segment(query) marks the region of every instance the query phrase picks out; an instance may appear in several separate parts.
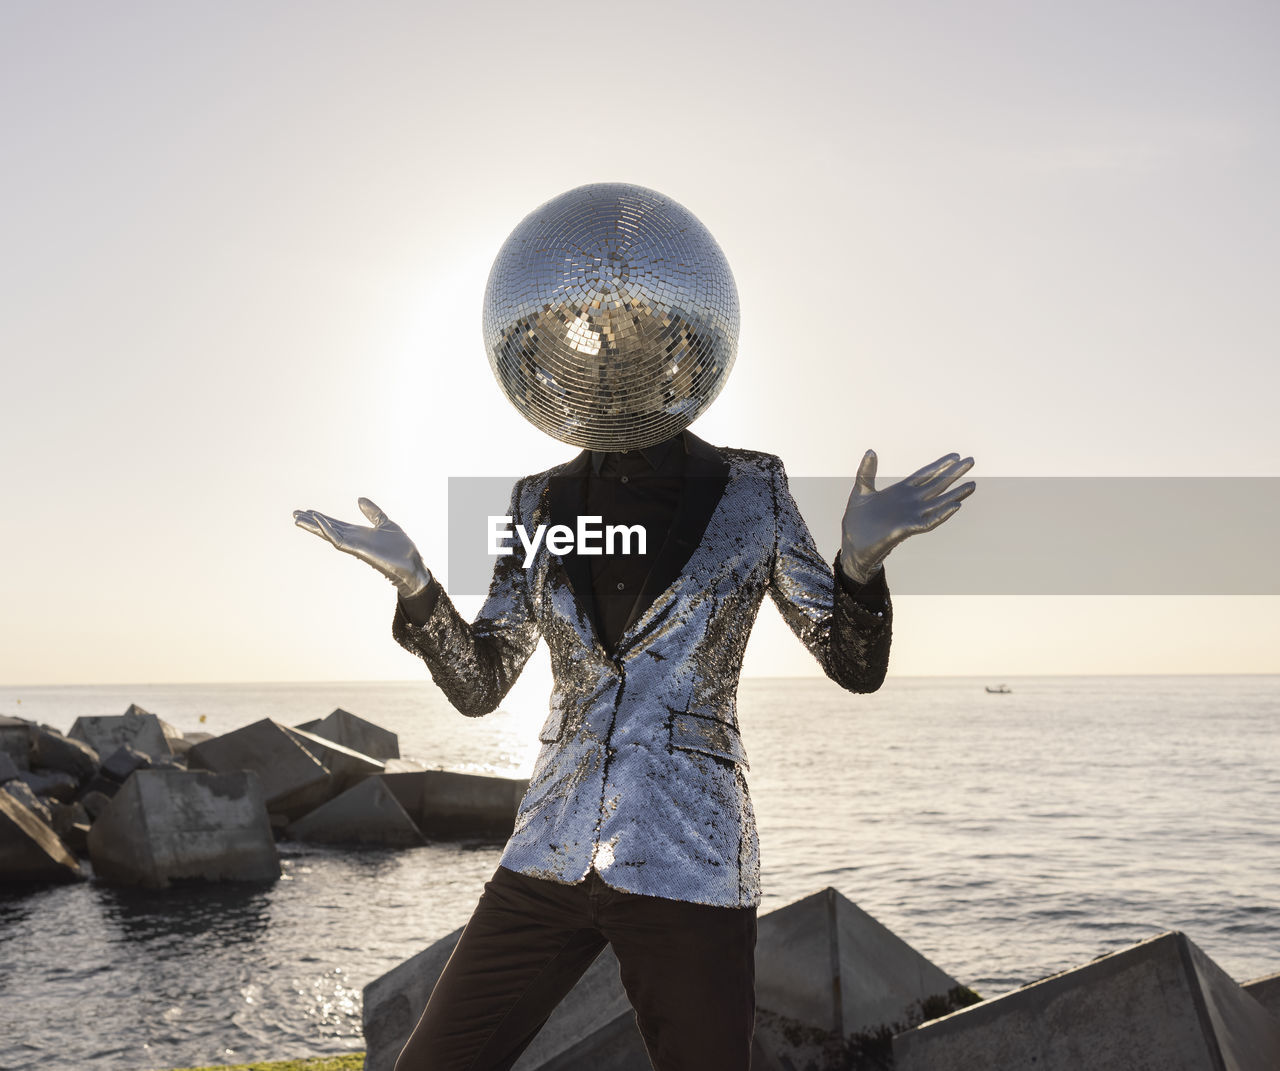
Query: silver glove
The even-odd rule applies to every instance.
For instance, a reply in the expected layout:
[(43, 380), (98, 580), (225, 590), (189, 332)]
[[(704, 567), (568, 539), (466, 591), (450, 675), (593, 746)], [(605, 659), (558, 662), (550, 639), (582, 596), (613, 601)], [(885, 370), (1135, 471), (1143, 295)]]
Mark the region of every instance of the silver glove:
[(873, 576), (893, 548), (909, 536), (935, 528), (954, 514), (976, 485), (971, 481), (947, 491), (949, 486), (973, 466), (973, 457), (961, 459), (958, 454), (949, 454), (926, 466), (899, 482), (877, 492), (874, 485), (877, 463), (876, 453), (869, 449), (862, 459), (843, 519), (841, 565), (848, 577), (858, 583), (865, 583)]
[(294, 510), (293, 517), (296, 525), (326, 540), (339, 550), (352, 555), (369, 564), (392, 582), (403, 597), (408, 598), (422, 592), (432, 580), (431, 572), (424, 564), (413, 541), (368, 498), (360, 498), (358, 502), (361, 512), (373, 524), (372, 528), (346, 523), (316, 511)]

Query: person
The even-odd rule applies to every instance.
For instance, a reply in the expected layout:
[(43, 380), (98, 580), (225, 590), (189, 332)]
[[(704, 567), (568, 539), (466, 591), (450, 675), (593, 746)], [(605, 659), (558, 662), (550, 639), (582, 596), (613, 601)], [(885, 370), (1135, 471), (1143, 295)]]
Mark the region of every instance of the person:
[(974, 461), (949, 454), (885, 489), (875, 489), (876, 454), (866, 451), (844, 514), (841, 547), (832, 566), (823, 561), (791, 495), (782, 462), (770, 453), (713, 447), (687, 430), (659, 445), (635, 451), (582, 451), (573, 461), (516, 482), (508, 511), (516, 525), (567, 524), (581, 514), (647, 527), (646, 554), (553, 555), (542, 543), (527, 569), (517, 553), (498, 556), (487, 599), (474, 621), (465, 623), (407, 535), (367, 498), (359, 506), (371, 526), (349, 524), (315, 511), (296, 511), (295, 523), (382, 571), (400, 590), (392, 628), (397, 641), (424, 660), (437, 684), (464, 715), (480, 716), (498, 706), (542, 636), (550, 647), (554, 688), (534, 772), (501, 860), (396, 1065), (396, 1070), (509, 1068), (607, 942), (613, 947), (651, 1062), (659, 1069), (747, 1069), (754, 1022), (754, 942), (759, 889), (758, 845), (733, 702), (748, 634), (766, 592), (830, 678), (851, 692), (874, 692), (886, 674), (893, 616), (882, 561), (904, 538), (936, 527), (956, 512), (975, 484), (954, 485)]
[[(741, 1071), (749, 1067), (755, 1014), (754, 954), (760, 887), (758, 838), (745, 775), (748, 760), (736, 719), (736, 690), (748, 636), (766, 593), (830, 679), (852, 692), (874, 692), (887, 672), (893, 614), (882, 562), (904, 538), (936, 528), (956, 512), (975, 485), (955, 483), (974, 462), (951, 453), (878, 491), (874, 450), (864, 454), (844, 513), (840, 549), (829, 565), (818, 551), (775, 454), (709, 445), (688, 428), (718, 394), (735, 359), (739, 317), (736, 285), (723, 252), (697, 217), (665, 194), (629, 183), (594, 183), (562, 193), (528, 215), (503, 243), (486, 286), (483, 323), (489, 362), (510, 402), (541, 431), (582, 450), (571, 460), (515, 482), (486, 600), (472, 622), (463, 619), (407, 534), (367, 498), (358, 502), (368, 525), (347, 523), (313, 510), (294, 512), (294, 523), (381, 571), (399, 590), (392, 629), (395, 640), (424, 661), (435, 683), (462, 714), (479, 717), (499, 706), (541, 638), (549, 648), (554, 687), (531, 778), (499, 862), (396, 1063), (396, 1071), (495, 1071), (511, 1067), (558, 1004), (606, 945), (611, 946), (650, 1061), (657, 1071)], [(569, 546), (549, 534), (589, 516), (605, 534), (611, 527), (644, 533), (644, 545)]]

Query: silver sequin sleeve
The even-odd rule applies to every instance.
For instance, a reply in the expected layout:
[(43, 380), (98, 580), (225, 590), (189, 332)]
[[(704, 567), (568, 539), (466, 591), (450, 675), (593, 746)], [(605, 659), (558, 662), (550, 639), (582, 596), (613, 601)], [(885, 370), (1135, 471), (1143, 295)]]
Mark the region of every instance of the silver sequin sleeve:
[[(887, 671), (891, 634), (892, 607), (885, 587), (882, 611), (874, 611), (860, 604), (839, 581), (839, 554), (832, 565), (824, 561), (792, 496), (782, 461), (775, 461), (773, 489), (777, 525), (773, 565), (767, 591), (789, 627), (813, 655), (826, 675), (846, 690), (863, 693), (876, 691), (882, 684)], [(873, 582), (882, 587), (883, 574)]]
[[(396, 642), (425, 661), (433, 679), (456, 709), (469, 716), (481, 716), (494, 710), (509, 691), (539, 642), (540, 628), (531, 606), (527, 571), (523, 568), (519, 552), (497, 557), (488, 596), (473, 623), (466, 623), (442, 587), (435, 594), (435, 601), (427, 620), (421, 626), (410, 621), (401, 605), (397, 605), (392, 630)], [(521, 524), (521, 480), (514, 486), (508, 512), (515, 525)], [(501, 545), (512, 546), (516, 539), (510, 535)]]

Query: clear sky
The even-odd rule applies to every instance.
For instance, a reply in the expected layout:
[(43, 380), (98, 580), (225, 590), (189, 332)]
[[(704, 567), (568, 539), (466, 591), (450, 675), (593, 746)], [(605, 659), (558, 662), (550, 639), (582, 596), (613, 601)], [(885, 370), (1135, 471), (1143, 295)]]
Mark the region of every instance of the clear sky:
[[(0, 684), (411, 678), (426, 671), (389, 638), (393, 590), (370, 570), (291, 525), (294, 507), (357, 519), (356, 497), (367, 494), (405, 527), (446, 582), (444, 505), (448, 475), (536, 472), (575, 452), (529, 427), (501, 395), (482, 353), (479, 309), (488, 267), (505, 235), (536, 204), (585, 181), (631, 181), (662, 190), (695, 212), (718, 238), (737, 276), (743, 314), (739, 358), (725, 391), (693, 430), (712, 442), (780, 453), (792, 475), (851, 475), (868, 445), (879, 451), (881, 472), (902, 474), (951, 449), (976, 456), (975, 476), (1280, 475), (1276, 296), (1280, 291), (1280, 7), (1271, 2), (657, 3), (610, 5), (216, 2), (0, 5), (0, 178), (3, 513), (0, 520)], [(1279, 672), (1275, 597), (909, 597), (898, 600), (892, 673)], [(767, 605), (749, 650), (748, 673), (817, 671)], [(894, 552), (923, 556), (945, 529)], [(1105, 545), (1078, 546), (1082, 575)]]

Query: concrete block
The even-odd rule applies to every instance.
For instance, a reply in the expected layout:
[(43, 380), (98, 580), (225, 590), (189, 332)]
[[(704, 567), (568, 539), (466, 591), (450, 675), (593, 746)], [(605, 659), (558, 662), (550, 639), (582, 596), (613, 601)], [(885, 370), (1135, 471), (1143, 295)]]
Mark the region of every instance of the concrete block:
[(259, 783), (254, 772), (242, 770), (228, 773), (192, 772), (164, 769), (142, 769), (134, 773), (98, 817), (88, 835), (88, 847), (96, 876), (109, 883), (164, 888), (174, 879), (267, 881), (279, 879), (280, 866)]
[(220, 772), (250, 770), (257, 774), (269, 811), (285, 815), (291, 820), (298, 818), (332, 796), (330, 775), (320, 762), (282, 725), (270, 719), (263, 719), (193, 746), (187, 756), (190, 767)]
[(110, 753), (103, 759), (100, 772), (106, 777), (120, 784), (124, 783), (135, 770), (148, 767), (151, 763), (147, 754), (127, 744), (123, 744)]
[(1280, 1020), (1280, 971), (1269, 975), (1260, 977), (1243, 984), (1242, 988), (1271, 1014), (1275, 1019)]
[(381, 778), (375, 776), (365, 778), (338, 796), (319, 806), (288, 826), (285, 834), (295, 840), (314, 842), (401, 846), (425, 845), (426, 839)]
[(417, 826), (429, 837), (443, 839), (461, 837), (504, 839), (512, 833), (518, 805), (528, 787), (527, 780), (433, 770), (384, 774), (383, 779)]
[(110, 715), (78, 717), (67, 735), (90, 745), (100, 755), (109, 755), (124, 743), (152, 757), (168, 756), (172, 753), (166, 728), (175, 733), (173, 729), (155, 715), (145, 711), (132, 704), (123, 715), (115, 716)]
[(125, 713), (126, 717), (131, 716), (138, 717), (143, 716), (156, 718), (165, 737), (171, 741), (182, 737), (183, 733), (165, 720), (145, 710), (136, 704), (130, 704)]
[(0, 714), (0, 753), (7, 754), (18, 770), (26, 770), (30, 768), (31, 733), (34, 727), (24, 719)]
[(99, 773), (89, 780), (82, 788), (80, 797), (83, 802), (89, 795), (100, 795), (109, 798), (113, 797), (120, 787), (121, 782)]
[(300, 729), (285, 727), (286, 731), (292, 736), (330, 772), (332, 779), (331, 793), (340, 793), (364, 778), (383, 772), (384, 764), (380, 761), (346, 746)]
[(1169, 932), (899, 1035), (893, 1042), (898, 1071), (959, 1071), (979, 1067), (987, 1071), (1080, 1071), (1129, 1071), (1138, 1067), (1171, 1071), (1273, 1071), (1280, 1066), (1280, 1024), (1181, 932)]
[(26, 783), (35, 794), (69, 802), (75, 797), (79, 789), (79, 780), (73, 775), (60, 770), (51, 770), (39, 768), (19, 772), (18, 780)]
[[(653, 1071), (651, 1062), (629, 1001), (622, 1011), (605, 1019), (602, 1025), (585, 1033), (586, 1023), (579, 1027), (568, 1020), (553, 1026), (550, 1020), (514, 1066), (515, 1071), (579, 1071), (589, 1068), (593, 1071)], [(616, 972), (618, 967), (611, 950), (606, 949), (583, 977), (599, 973), (598, 981)], [(562, 1049), (544, 1054), (541, 1049), (550, 1039), (579, 1037)], [(770, 1071), (760, 1063), (758, 1054), (753, 1050), (751, 1061), (752, 1071)], [(565, 1001), (556, 1010), (568, 1012), (576, 1007)], [(793, 1071), (791, 1066), (778, 1071)]]
[(78, 823), (83, 823), (87, 826), (90, 822), (88, 813), (82, 802), (65, 803), (54, 801), (49, 804), (51, 819), (49, 823), (57, 835), (65, 840), (71, 827)]
[(192, 746), (194, 746), (195, 741), (189, 740), (184, 734), (182, 737), (174, 738), (170, 738), (169, 742), (171, 750), (175, 759), (184, 759)]
[(0, 790), (0, 885), (39, 882), (64, 882), (84, 877), (80, 865), (49, 826), (4, 790)]
[(109, 795), (99, 790), (87, 791), (81, 798), (79, 802), (84, 808), (91, 821), (95, 821), (111, 802), (112, 796), (119, 786), (113, 786), (113, 794)]
[(211, 733), (196, 731), (182, 733), (179, 737), (170, 737), (169, 744), (175, 758), (185, 760), (190, 749), (196, 744), (214, 737)]
[(385, 761), (385, 773), (421, 772), (430, 769), (428, 765), (420, 760), (399, 758), (401, 759), (389, 759)]
[(18, 778), (5, 784), (1, 790), (34, 814), (43, 822), (53, 826), (53, 807), (56, 803), (40, 799), (25, 780)]
[(514, 1071), (571, 1071), (582, 1068), (604, 1071), (650, 1071), (652, 1066), (635, 1020), (635, 1015), (621, 982), (617, 960), (611, 948), (606, 947), (556, 1009), (513, 1067)]
[(79, 858), (88, 858), (89, 854), (88, 845), (88, 835), (91, 828), (89, 822), (77, 822), (70, 826), (61, 838), (67, 849)]
[[(756, 949), (757, 1003), (780, 1015), (845, 1036), (877, 1029), (886, 1024), (921, 1020), (925, 1012), (942, 1007), (961, 984), (831, 886), (767, 914), (760, 919)], [(957, 998), (974, 1003), (976, 996)]]
[(338, 707), (321, 721), (302, 724), (299, 728), (343, 745), (363, 754), (379, 760), (395, 759), (400, 757), (397, 734)]
[(31, 761), (33, 766), (62, 771), (75, 777), (78, 782), (86, 780), (96, 772), (100, 761), (98, 752), (86, 743), (43, 728), (36, 728), (31, 735), (32, 742)]

